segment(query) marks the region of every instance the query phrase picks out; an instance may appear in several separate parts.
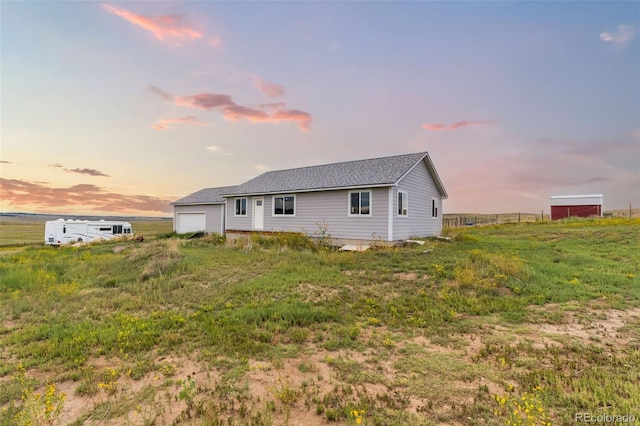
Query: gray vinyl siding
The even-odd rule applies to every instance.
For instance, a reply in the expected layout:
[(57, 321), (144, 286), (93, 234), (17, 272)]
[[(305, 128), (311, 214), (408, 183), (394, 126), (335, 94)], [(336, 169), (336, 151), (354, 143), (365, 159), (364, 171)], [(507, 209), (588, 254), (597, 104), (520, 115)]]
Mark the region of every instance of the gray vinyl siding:
[[(302, 232), (312, 236), (319, 231), (318, 223), (326, 222), (328, 227), (327, 231), (333, 238), (371, 240), (375, 233), (375, 238), (387, 239), (388, 213), (388, 187), (370, 189), (372, 193), (371, 208), (372, 216), (349, 216), (349, 190), (338, 190), (276, 195), (295, 195), (295, 216), (286, 215), (280, 216), (273, 216), (273, 195), (258, 196), (264, 198), (264, 231), (279, 231)], [(253, 196), (248, 196), (248, 213), (246, 218), (234, 217), (233, 213), (234, 200), (230, 197), (228, 203), (227, 230), (252, 230), (252, 216)], [(362, 191), (367, 189), (358, 189)]]
[[(442, 198), (425, 164), (422, 160), (405, 176), (398, 183), (393, 192), (393, 240), (402, 240), (414, 236), (431, 236), (440, 235), (442, 231)], [(398, 191), (408, 192), (408, 216), (398, 216)], [(431, 202), (434, 197), (438, 203), (438, 217), (432, 219)]]
[(176, 231), (178, 213), (192, 213), (205, 212), (205, 231), (209, 233), (216, 233), (223, 234), (223, 224), (222, 215), (224, 206), (221, 204), (211, 204), (209, 205), (174, 205), (173, 231)]
[(252, 221), (253, 201), (253, 197), (249, 196), (245, 197), (236, 197), (239, 198), (247, 198), (247, 204), (246, 206), (247, 210), (247, 216), (235, 216), (235, 197), (231, 197), (227, 198), (227, 225), (226, 230), (241, 230), (248, 231), (252, 230)]

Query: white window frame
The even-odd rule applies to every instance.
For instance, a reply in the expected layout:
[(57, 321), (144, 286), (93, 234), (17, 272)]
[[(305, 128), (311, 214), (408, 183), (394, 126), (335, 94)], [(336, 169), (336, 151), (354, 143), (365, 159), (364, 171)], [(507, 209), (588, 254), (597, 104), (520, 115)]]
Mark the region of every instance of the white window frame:
[[(248, 214), (248, 204), (247, 197), (236, 197), (238, 198), (234, 198), (234, 216), (239, 217), (246, 217)], [(242, 200), (244, 200), (245, 206), (245, 212), (244, 214), (240, 213), (238, 213), (238, 201), (242, 202)], [(242, 204), (240, 204), (240, 211), (243, 210), (241, 209), (242, 205)]]
[[(406, 191), (398, 191), (398, 198), (397, 196), (398, 202), (397, 210), (396, 212), (398, 217), (408, 217), (408, 192)], [(400, 200), (400, 195), (402, 195), (402, 200)], [(399, 204), (402, 203), (402, 205)]]
[[(349, 217), (368, 217), (372, 216), (373, 194), (373, 189), (363, 189), (361, 190), (354, 190), (348, 191), (347, 210)], [(362, 194), (366, 192), (369, 193), (369, 214), (355, 213), (351, 213), (351, 194), (356, 193)], [(360, 195), (359, 200), (360, 200), (359, 211), (362, 209), (362, 198)]]
[(439, 216), (439, 204), (437, 199), (436, 198), (432, 198), (431, 209), (432, 216), (430, 216), (434, 219), (437, 219)]
[[(272, 207), (271, 212), (273, 217), (295, 217), (297, 210), (297, 198), (295, 194), (284, 194), (280, 195), (276, 195), (272, 196)], [(293, 214), (285, 214), (285, 198), (292, 197), (293, 199)], [(275, 211), (276, 202), (274, 201), (278, 198), (283, 198), (283, 214), (276, 214)]]

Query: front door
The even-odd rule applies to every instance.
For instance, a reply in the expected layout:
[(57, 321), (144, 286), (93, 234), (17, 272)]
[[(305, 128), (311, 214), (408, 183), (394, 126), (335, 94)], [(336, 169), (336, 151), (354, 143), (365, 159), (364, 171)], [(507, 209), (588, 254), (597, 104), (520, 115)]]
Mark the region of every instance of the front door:
[(253, 225), (254, 229), (263, 229), (264, 223), (264, 200), (261, 196), (260, 198), (254, 198), (253, 219)]

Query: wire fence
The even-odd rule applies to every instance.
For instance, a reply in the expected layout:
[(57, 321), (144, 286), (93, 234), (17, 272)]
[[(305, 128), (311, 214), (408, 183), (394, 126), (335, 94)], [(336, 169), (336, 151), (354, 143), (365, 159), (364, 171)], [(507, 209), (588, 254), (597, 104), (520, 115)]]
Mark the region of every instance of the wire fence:
[[(494, 214), (445, 214), (443, 218), (443, 227), (448, 228), (472, 226), (481, 226), (502, 224), (547, 221), (551, 220), (550, 215), (542, 212), (538, 214), (528, 213)], [(640, 217), (640, 209), (632, 209), (630, 205), (630, 209), (626, 209), (607, 211), (603, 212), (603, 217)]]
[(476, 215), (445, 215), (443, 219), (443, 224), (444, 228), (462, 227), (469, 226), (480, 226), (512, 223), (533, 222), (550, 220), (549, 214), (513, 213), (514, 214)]

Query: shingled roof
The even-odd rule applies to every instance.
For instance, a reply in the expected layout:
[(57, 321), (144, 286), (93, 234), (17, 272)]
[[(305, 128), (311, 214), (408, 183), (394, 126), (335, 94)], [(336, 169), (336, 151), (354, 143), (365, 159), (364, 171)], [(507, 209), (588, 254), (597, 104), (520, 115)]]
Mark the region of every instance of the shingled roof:
[(226, 200), (220, 195), (235, 190), (236, 186), (227, 186), (225, 187), (219, 187), (203, 189), (171, 203), (173, 205), (182, 205), (205, 204), (222, 204)]
[(412, 168), (420, 161), (424, 160), (441, 195), (446, 198), (446, 193), (429, 157), (427, 152), (409, 154), (329, 164), (266, 172), (222, 194), (224, 196), (283, 193), (288, 192), (303, 192), (362, 187), (390, 186), (396, 183)]

